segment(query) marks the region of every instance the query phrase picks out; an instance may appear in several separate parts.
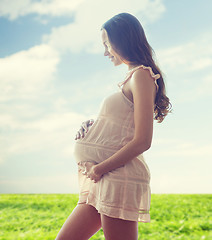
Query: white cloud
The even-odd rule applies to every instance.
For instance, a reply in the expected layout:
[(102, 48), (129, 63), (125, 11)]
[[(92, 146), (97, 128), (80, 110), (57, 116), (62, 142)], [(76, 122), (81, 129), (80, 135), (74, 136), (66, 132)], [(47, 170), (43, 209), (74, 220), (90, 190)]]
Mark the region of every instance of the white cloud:
[[(164, 3), (163, 5), (163, 1), (159, 0), (154, 0), (156, 1), (137, 1), (138, 13), (136, 10), (136, 12), (140, 18), (142, 25), (146, 23), (147, 21), (149, 22), (153, 22), (160, 18), (163, 13), (164, 13), (166, 9)], [(138, 5), (142, 5), (145, 6), (142, 4), (146, 4), (147, 5), (143, 8), (145, 9), (140, 9), (140, 6)], [(130, 4), (133, 5), (135, 4)]]
[(140, 0), (134, 0), (133, 3), (127, 0), (119, 0), (115, 1), (109, 0), (106, 2), (102, 0), (92, 0), (88, 1), (85, 1), (76, 12), (74, 22), (65, 26), (59, 27), (53, 29), (51, 34), (44, 37), (44, 41), (57, 49), (64, 51), (68, 49), (72, 52), (79, 52), (83, 50), (87, 51), (89, 53), (102, 53), (102, 45), (100, 37), (100, 29), (102, 24), (110, 18), (116, 14), (123, 12), (128, 12), (132, 14), (138, 15), (141, 19), (142, 24), (153, 21), (157, 20), (162, 14), (165, 10), (163, 3), (159, 0), (154, 1), (144, 0), (142, 2), (142, 4)]
[(156, 51), (159, 62), (162, 70), (166, 73), (165, 78), (168, 79), (169, 89), (174, 95), (170, 96), (178, 103), (193, 102), (203, 97), (211, 96), (211, 91), (210, 91), (212, 84), (212, 47), (211, 43), (212, 39), (212, 35), (210, 31), (202, 34), (191, 41), (187, 43), (180, 45), (164, 49), (159, 49)]
[(211, 92), (212, 86), (212, 72), (210, 73), (205, 73), (203, 78), (202, 79), (201, 83), (199, 85), (195, 90), (196, 90), (195, 93), (196, 91), (196, 96), (212, 96)]
[(0, 73), (0, 80), (1, 78), (0, 86), (1, 92), (0, 96), (0, 100), (3, 101), (10, 99), (19, 98), (28, 98), (33, 97), (33, 94), (38, 94), (41, 90), (45, 88), (48, 83), (53, 79), (53, 75), (57, 69), (57, 65), (60, 59), (57, 51), (47, 45), (43, 44), (38, 46), (33, 47), (25, 51), (21, 51), (7, 57), (0, 59), (0, 66), (1, 64)]
[(2, 145), (1, 143), (0, 150), (1, 154), (0, 157), (2, 162), (4, 162), (5, 158), (9, 156), (13, 156), (24, 153), (38, 153), (43, 150), (47, 151), (51, 149), (57, 149), (57, 152), (63, 157), (72, 157), (73, 151), (74, 141), (75, 135), (80, 126), (81, 122), (86, 120), (88, 118), (86, 116), (70, 112), (60, 113), (48, 114), (44, 117), (33, 120), (28, 121), (21, 119), (20, 120), (15, 116), (3, 114), (0, 115), (0, 123), (1, 129), (6, 129), (13, 132), (11, 134), (7, 135), (2, 134), (1, 139)]
[(87, 0), (50, 0), (52, 1), (46, 0), (42, 0), (38, 2), (32, 2), (30, 11), (34, 13), (37, 13), (41, 15), (46, 15), (59, 16), (70, 15), (75, 10), (80, 7), (81, 4)]
[(212, 143), (207, 141), (207, 139), (202, 140), (202, 142), (199, 142), (199, 139), (188, 139), (190, 140), (180, 139), (176, 137), (176, 136), (172, 138), (161, 138), (156, 136), (153, 140), (153, 150), (145, 152), (145, 155), (149, 156), (150, 160), (152, 158), (156, 158), (160, 157), (162, 160), (165, 156), (167, 159), (171, 159), (174, 157), (181, 159), (197, 159), (201, 158), (205, 160), (208, 160), (212, 158)]
[(181, 138), (177, 139), (175, 135), (171, 138), (160, 138), (162, 137), (155, 138), (151, 149), (143, 154), (150, 169), (151, 175), (151, 187), (153, 193), (211, 193), (211, 189), (210, 185), (212, 179), (210, 171), (211, 167), (212, 149), (212, 143), (205, 141), (200, 142), (198, 138), (196, 139), (185, 140), (184, 137), (183, 129), (182, 127)]
[(5, 16), (9, 18), (10, 20), (14, 20), (21, 16), (25, 16), (26, 15), (35, 13), (36, 14), (42, 15), (59, 16), (69, 15), (73, 13), (73, 11), (77, 9), (84, 0), (43, 0), (35, 2), (36, 1), (30, 0), (18, 0), (14, 1), (8, 0), (1, 0), (0, 3), (0, 16)]
[(28, 7), (29, 7), (30, 3), (30, 0), (18, 0), (14, 2), (15, 1), (7, 0), (1, 0), (0, 3), (0, 16), (5, 16), (9, 18), (11, 20), (13, 20), (20, 16), (25, 15)]
[(212, 156), (212, 144), (207, 143), (209, 144), (202, 146), (200, 146), (194, 143), (189, 142), (185, 143), (180, 143), (179, 145), (175, 145), (165, 151), (164, 151), (158, 154), (162, 157), (166, 156), (171, 157), (176, 156), (184, 158), (193, 157), (197, 158), (195, 157), (201, 158), (199, 157), (206, 158), (206, 157), (211, 158)]
[[(80, 121), (84, 118), (84, 116), (79, 114), (70, 112), (65, 112), (67, 113), (57, 113), (49, 114), (40, 119), (24, 124), (23, 129), (28, 130), (26, 129), (42, 131), (47, 132), (51, 132), (60, 131), (61, 129), (65, 129), (70, 128), (71, 125), (78, 125)], [(20, 128), (22, 127), (20, 126), (19, 126)]]
[(157, 52), (158, 57), (160, 58), (160, 62), (163, 67), (169, 69), (169, 71), (173, 71), (190, 72), (203, 70), (212, 66), (212, 47), (211, 43), (212, 39), (212, 34), (209, 32), (197, 37), (197, 38), (190, 42), (185, 44), (165, 49), (159, 49)]
[(110, 14), (115, 14), (122, 11), (132, 12), (133, 13), (138, 12), (142, 12), (142, 16), (146, 19), (153, 21), (158, 18), (165, 9), (164, 5), (163, 5), (161, 0), (156, 0), (152, 1), (148, 0), (134, 0), (130, 2), (126, 0), (120, 0), (114, 1), (110, 0), (106, 1), (100, 0), (43, 0), (39, 1), (27, 0), (18, 0), (14, 1), (6, 0), (0, 0), (0, 16), (4, 16), (9, 18), (10, 20), (14, 20), (19, 17), (34, 13), (39, 15), (62, 16), (68, 16), (73, 15), (74, 11), (78, 11), (84, 14), (80, 17), (85, 17), (88, 21), (91, 17), (91, 12), (94, 22), (100, 20), (104, 19), (103, 16), (110, 16)]

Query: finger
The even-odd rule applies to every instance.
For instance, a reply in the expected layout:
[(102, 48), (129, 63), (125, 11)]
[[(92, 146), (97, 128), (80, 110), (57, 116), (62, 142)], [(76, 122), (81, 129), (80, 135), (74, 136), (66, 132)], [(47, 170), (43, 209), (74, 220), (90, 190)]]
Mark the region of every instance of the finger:
[(90, 178), (90, 175), (88, 173), (86, 174), (87, 178)]
[(100, 180), (98, 179), (93, 179), (93, 182), (96, 183)]
[(86, 122), (83, 122), (82, 124), (82, 128), (83, 128), (85, 132), (88, 132), (88, 127)]
[(79, 130), (81, 137), (84, 137), (84, 130), (81, 126), (81, 129)]
[(79, 130), (76, 135), (75, 139), (79, 139), (80, 137)]
[(78, 131), (76, 135), (76, 138), (79, 139), (80, 137), (80, 132)]
[(85, 166), (87, 167), (91, 167), (95, 164), (92, 162), (91, 162), (87, 161), (89, 162), (85, 162)]
[(89, 124), (90, 127), (94, 122), (94, 120), (92, 119), (90, 119)]

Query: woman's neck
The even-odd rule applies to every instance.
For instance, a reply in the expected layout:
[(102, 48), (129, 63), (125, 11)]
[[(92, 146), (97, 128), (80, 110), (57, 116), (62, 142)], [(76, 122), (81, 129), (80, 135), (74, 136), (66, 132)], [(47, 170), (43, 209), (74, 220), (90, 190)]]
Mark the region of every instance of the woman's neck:
[(137, 66), (133, 65), (135, 66), (131, 65), (128, 65), (128, 71), (130, 71), (135, 68), (139, 66), (141, 65), (135, 65)]

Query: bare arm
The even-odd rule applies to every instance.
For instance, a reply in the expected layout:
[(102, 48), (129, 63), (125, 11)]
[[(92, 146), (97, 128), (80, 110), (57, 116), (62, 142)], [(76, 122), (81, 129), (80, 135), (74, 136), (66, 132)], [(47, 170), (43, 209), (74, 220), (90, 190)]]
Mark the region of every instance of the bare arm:
[(108, 172), (120, 167), (124, 165), (131, 160), (150, 148), (152, 140), (153, 126), (153, 119), (154, 101), (156, 92), (156, 88), (154, 82), (154, 81), (147, 71), (143, 70), (137, 70), (133, 75), (130, 81), (130, 87), (132, 92), (134, 104), (134, 119), (135, 129), (134, 138), (122, 148), (114, 154), (109, 158), (99, 164), (94, 166), (93, 171), (96, 175), (102, 175)]

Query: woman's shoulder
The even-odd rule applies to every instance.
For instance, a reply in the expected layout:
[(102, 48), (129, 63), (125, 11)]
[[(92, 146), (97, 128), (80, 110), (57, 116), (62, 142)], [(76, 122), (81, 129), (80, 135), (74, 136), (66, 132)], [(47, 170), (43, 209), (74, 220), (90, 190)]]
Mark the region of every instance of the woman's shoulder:
[(136, 70), (132, 72), (132, 77), (131, 75), (130, 82), (129, 80), (131, 86), (134, 85), (150, 84), (154, 83), (158, 89), (157, 80), (159, 77), (160, 79), (160, 75), (153, 72), (151, 67), (148, 67), (141, 65), (139, 68), (135, 69)]
[(136, 76), (135, 75), (142, 77), (142, 76), (145, 77), (153, 77), (151, 78), (156, 79), (160, 78), (160, 74), (155, 74), (152, 69), (152, 67), (148, 66), (140, 65), (136, 67), (130, 71), (131, 75), (134, 76), (132, 75)]
[(136, 84), (136, 85), (140, 83), (140, 84), (143, 83), (151, 81), (152, 83), (152, 77), (149, 72), (148, 70), (147, 72), (147, 70), (143, 68), (138, 68), (140, 69), (135, 70), (132, 74), (130, 79), (129, 80), (130, 85), (134, 84), (132, 85)]

